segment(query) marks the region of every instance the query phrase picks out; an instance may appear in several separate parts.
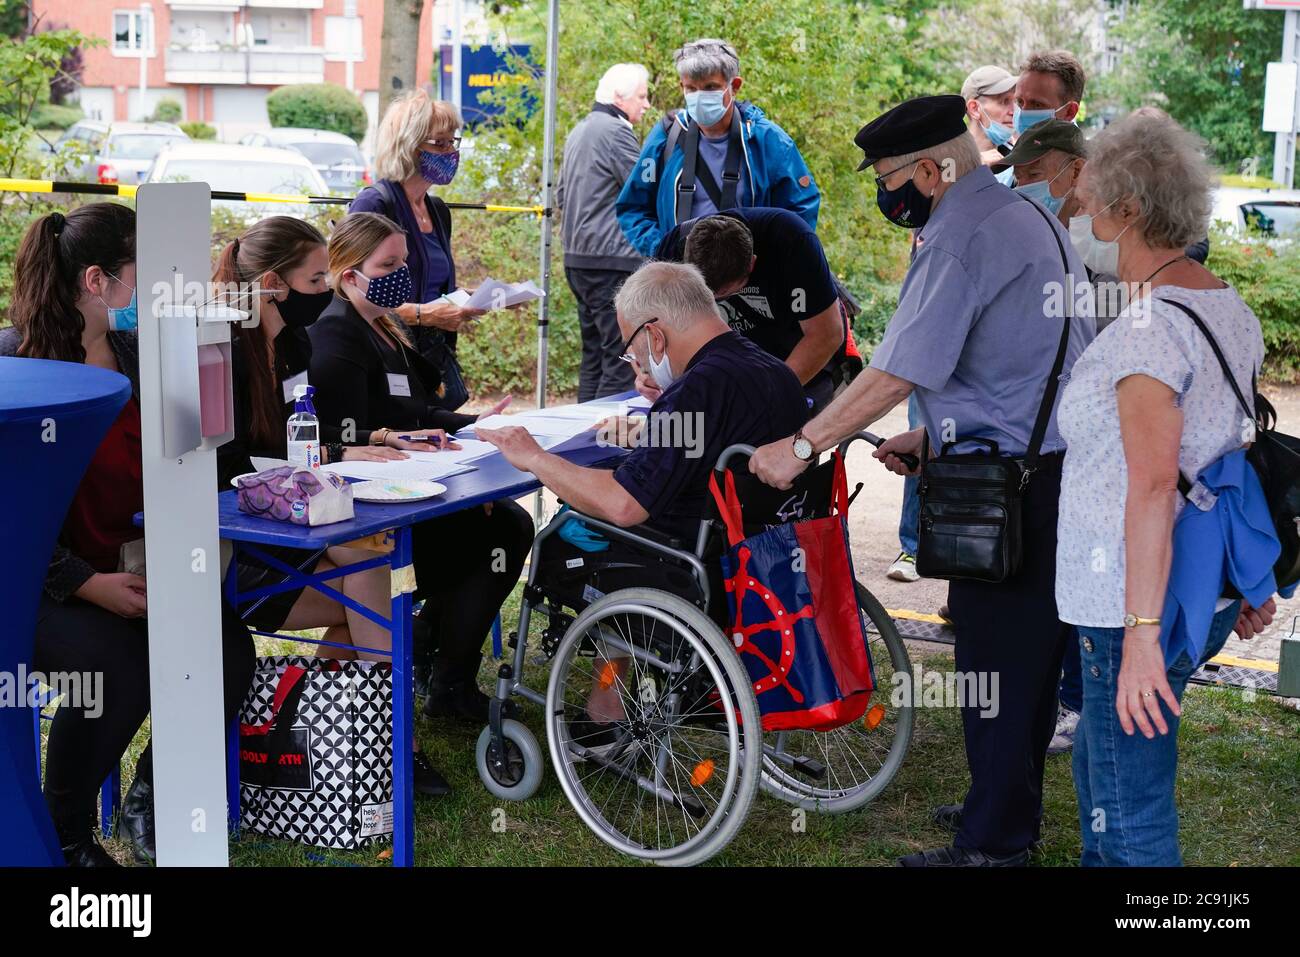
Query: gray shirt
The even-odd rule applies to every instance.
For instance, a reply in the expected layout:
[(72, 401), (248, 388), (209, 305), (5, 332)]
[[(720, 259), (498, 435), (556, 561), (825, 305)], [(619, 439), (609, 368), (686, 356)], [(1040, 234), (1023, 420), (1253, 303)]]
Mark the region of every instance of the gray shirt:
[(561, 168), (554, 201), (560, 212), (560, 231), (566, 267), (632, 272), (643, 260), (630, 245), (617, 221), (615, 202), (625, 182), (637, 163), (640, 145), (631, 123), (612, 108), (597, 106), (574, 129), (565, 141)]
[[(1058, 221), (1032, 202), (997, 183), (992, 173), (981, 165), (950, 186), (921, 232), (920, 244), (900, 290), (899, 304), (869, 365), (913, 383), (921, 419), (934, 445), (976, 437), (994, 440), (1003, 454), (1024, 455), (1059, 343), (1067, 298), (1073, 312), (1062, 380), (1095, 334), (1091, 290), (1083, 265)], [(1042, 447), (1044, 453), (1064, 449), (1052, 412)], [(1068, 288), (1057, 243), (1047, 232), (1053, 230), (1065, 250), (1072, 277)], [(959, 441), (955, 451), (977, 451), (980, 446)]]
[[(699, 160), (706, 164), (721, 192), (723, 188), (723, 178), (729, 135), (725, 134), (717, 138), (711, 138), (701, 134), (699, 145)], [(692, 219), (717, 213), (718, 209), (701, 184), (697, 172), (697, 179), (692, 211)], [(736, 206), (747, 206), (744, 198), (748, 189), (747, 165), (742, 141), (739, 167), (740, 179), (737, 185)]]

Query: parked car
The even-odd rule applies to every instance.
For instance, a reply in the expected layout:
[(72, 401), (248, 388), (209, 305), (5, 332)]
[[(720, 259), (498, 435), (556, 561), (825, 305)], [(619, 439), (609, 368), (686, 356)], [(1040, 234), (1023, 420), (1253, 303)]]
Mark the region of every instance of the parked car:
[(373, 181), (359, 145), (348, 136), (331, 131), (285, 127), (247, 134), (240, 141), (241, 145), (289, 149), (299, 152), (307, 158), (321, 175), (331, 190), (350, 193)]
[[(212, 190), (268, 194), (328, 195), (329, 191), (320, 174), (305, 156), (290, 150), (239, 145), (190, 142), (173, 145), (159, 153), (147, 175), (146, 182), (196, 181), (208, 183)], [(252, 203), (230, 200), (214, 200), (213, 207), (227, 207), (257, 218), (274, 214), (303, 215), (311, 208), (306, 204)]]
[(176, 143), (189, 142), (191, 138), (175, 124), (159, 123), (104, 122), (84, 120), (73, 124), (55, 144), (56, 151), (71, 139), (83, 144), (88, 158), (83, 165), (70, 168), (61, 172), (79, 181), (131, 185), (142, 182), (154, 159), (161, 150)]
[(1258, 189), (1235, 187), (1218, 187), (1213, 196), (1212, 220), (1226, 222), (1232, 231), (1245, 234), (1248, 226), (1270, 239), (1300, 239), (1300, 189)]

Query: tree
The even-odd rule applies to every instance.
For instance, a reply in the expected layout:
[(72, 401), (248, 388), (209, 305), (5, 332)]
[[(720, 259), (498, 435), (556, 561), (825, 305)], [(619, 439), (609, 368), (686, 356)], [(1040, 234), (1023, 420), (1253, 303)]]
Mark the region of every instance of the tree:
[(392, 100), (403, 93), (418, 86), (418, 56), (421, 14), (423, 7), (421, 0), (384, 0), (384, 16), (381, 35), (378, 114), (381, 118)]
[(1098, 0), (948, 0), (927, 17), (922, 33), (927, 48), (933, 49), (937, 43), (947, 42), (953, 53), (953, 63), (963, 75), (980, 66), (994, 64), (1015, 72), (1031, 52), (1063, 48), (1073, 53), (1088, 67), (1093, 59), (1090, 32), (1105, 5)]
[(1245, 10), (1241, 4), (1214, 0), (1144, 0), (1131, 6), (1129, 14), (1112, 31), (1125, 46), (1117, 69), (1100, 82), (1100, 97), (1118, 109), (1126, 111), (1148, 102), (1158, 104), (1185, 126), (1207, 139), (1219, 164), (1231, 170), (1250, 157), (1271, 156), (1271, 135), (1260, 130), (1266, 64), (1280, 56), (1283, 14), (1279, 11)]

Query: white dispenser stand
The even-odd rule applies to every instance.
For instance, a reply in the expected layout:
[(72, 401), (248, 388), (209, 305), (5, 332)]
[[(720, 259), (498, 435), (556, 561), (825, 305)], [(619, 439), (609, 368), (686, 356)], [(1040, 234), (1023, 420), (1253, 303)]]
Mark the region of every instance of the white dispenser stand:
[(156, 840), (159, 865), (226, 866), (228, 862), (220, 591), (221, 566), (217, 514), (216, 448), (233, 434), (203, 437), (200, 422), (199, 345), (214, 345), (225, 351), (225, 423), (233, 424), (229, 373), (230, 321), (243, 317), (233, 310), (205, 304), (211, 274), (210, 187), (203, 183), (160, 183), (141, 186), (136, 195), (141, 408)]

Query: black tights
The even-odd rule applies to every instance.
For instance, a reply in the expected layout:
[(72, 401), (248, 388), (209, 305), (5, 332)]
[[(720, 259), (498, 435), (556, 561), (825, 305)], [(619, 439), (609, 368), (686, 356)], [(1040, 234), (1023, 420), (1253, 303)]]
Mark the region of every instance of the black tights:
[[(149, 712), (148, 636), (146, 618), (128, 619), (74, 597), (60, 604), (43, 595), (37, 617), (33, 668), (43, 672), (98, 672), (98, 717), (64, 703), (58, 708), (48, 735), (44, 791), (48, 807), (63, 843), (80, 838), (92, 827), (96, 797), (101, 784), (114, 768)], [(223, 601), (222, 612), (225, 712), (228, 721), (238, 713), (250, 684), (254, 665), (254, 649), (251, 635)], [(145, 783), (152, 784), (151, 745), (141, 754), (136, 773)]]
[(477, 506), (413, 526), (412, 549), (417, 581), (416, 598), (426, 602), (419, 616), (430, 623), (438, 647), (434, 660), (433, 679), (439, 686), (472, 681), (480, 664), (483, 643), (500, 608), (516, 584), (534, 536), (532, 516), (515, 502), (505, 500), (492, 503), (491, 515)]

